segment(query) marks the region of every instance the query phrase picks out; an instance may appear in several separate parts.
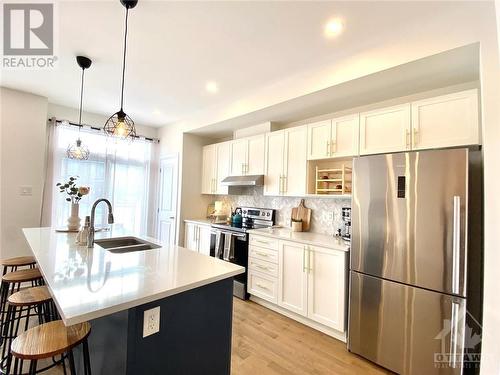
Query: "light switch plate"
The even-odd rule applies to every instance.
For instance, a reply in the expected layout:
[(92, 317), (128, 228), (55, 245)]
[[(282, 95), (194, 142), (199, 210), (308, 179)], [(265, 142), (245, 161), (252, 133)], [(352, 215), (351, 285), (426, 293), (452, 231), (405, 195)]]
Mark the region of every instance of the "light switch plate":
[(33, 187), (32, 186), (24, 185), (22, 186), (20, 186), (19, 191), (21, 196), (32, 196), (33, 191)]
[(160, 306), (144, 311), (143, 334), (143, 338), (159, 332), (160, 328)]

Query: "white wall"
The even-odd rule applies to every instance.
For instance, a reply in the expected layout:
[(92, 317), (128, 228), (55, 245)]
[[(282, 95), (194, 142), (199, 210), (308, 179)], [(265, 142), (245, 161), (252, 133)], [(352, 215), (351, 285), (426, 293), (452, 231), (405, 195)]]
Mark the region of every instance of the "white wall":
[[(31, 253), (24, 239), (21, 229), (25, 227), (39, 227), (44, 174), (47, 116), (47, 98), (1, 87), (0, 92), (0, 134), (0, 171), (1, 177), (0, 202), (0, 254), (2, 258), (29, 254)], [(22, 185), (32, 186), (32, 196), (20, 196), (20, 189)]]

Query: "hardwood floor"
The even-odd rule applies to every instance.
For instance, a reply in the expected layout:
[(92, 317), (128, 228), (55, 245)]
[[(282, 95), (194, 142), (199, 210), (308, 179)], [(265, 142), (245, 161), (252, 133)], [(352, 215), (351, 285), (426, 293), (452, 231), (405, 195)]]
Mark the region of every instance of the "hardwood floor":
[[(250, 301), (244, 301), (234, 298), (232, 357), (231, 375), (344, 375), (359, 374), (377, 375), (390, 373), (358, 356), (347, 352), (346, 344)], [(48, 375), (63, 375), (62, 368), (55, 368), (47, 372)]]
[(241, 301), (235, 297), (234, 302), (233, 331), (232, 366), (232, 375), (249, 375), (258, 374), (273, 375), (326, 374), (330, 375), (343, 374), (390, 374), (387, 371), (347, 351), (345, 344), (324, 334), (281, 315), (250, 301)]

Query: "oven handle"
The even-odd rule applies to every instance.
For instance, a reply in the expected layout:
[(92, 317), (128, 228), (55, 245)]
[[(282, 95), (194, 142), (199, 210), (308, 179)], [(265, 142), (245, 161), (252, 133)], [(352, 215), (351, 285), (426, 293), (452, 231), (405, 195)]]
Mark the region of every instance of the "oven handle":
[(225, 231), (221, 230), (213, 229), (211, 230), (211, 234), (215, 234), (215, 235), (219, 232), (222, 234), (226, 235), (230, 234), (233, 236), (247, 239), (246, 238), (247, 235), (245, 233), (241, 233)]

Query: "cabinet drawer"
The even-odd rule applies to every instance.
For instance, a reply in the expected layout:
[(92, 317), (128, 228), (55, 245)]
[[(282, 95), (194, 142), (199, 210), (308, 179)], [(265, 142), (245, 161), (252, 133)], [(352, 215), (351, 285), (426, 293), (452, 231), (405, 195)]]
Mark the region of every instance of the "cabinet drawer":
[(250, 245), (254, 245), (263, 248), (270, 249), (278, 251), (279, 245), (279, 240), (277, 239), (269, 238), (271, 237), (258, 236), (251, 234), (250, 237)]
[(248, 273), (248, 292), (251, 294), (274, 303), (277, 303), (277, 297), (278, 283), (276, 278), (275, 278), (258, 273), (250, 269)]
[(255, 258), (249, 257), (248, 262), (248, 266), (250, 270), (258, 271), (258, 272), (274, 277), (278, 277), (278, 266), (277, 264)]
[(249, 257), (250, 257), (278, 264), (278, 252), (274, 250), (258, 247), (259, 246), (250, 245), (249, 248)]

